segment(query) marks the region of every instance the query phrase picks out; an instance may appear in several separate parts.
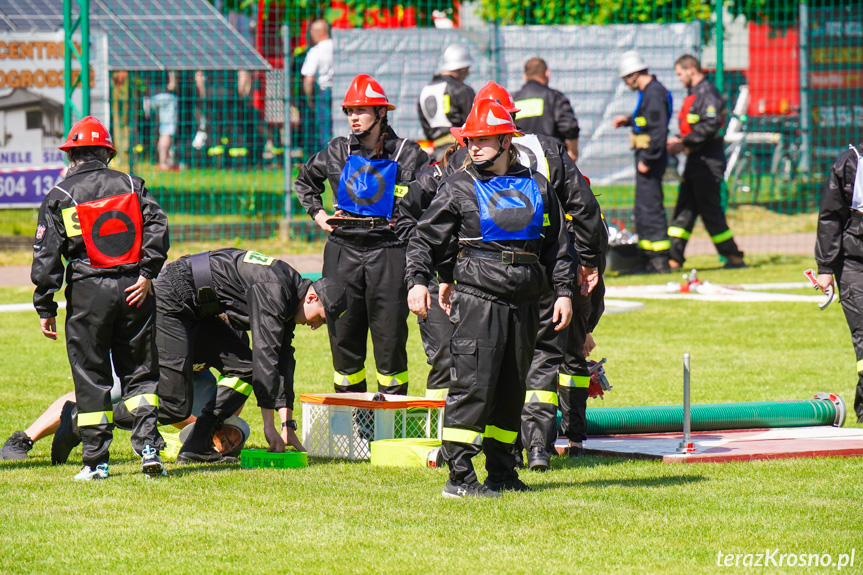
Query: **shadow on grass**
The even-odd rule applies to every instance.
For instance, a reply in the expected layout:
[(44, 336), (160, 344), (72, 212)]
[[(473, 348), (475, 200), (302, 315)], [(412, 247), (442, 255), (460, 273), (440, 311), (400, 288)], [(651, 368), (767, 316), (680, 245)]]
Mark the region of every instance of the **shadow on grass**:
[(657, 488), (666, 487), (672, 487), (703, 482), (709, 479), (701, 475), (678, 475), (675, 476), (650, 477), (577, 481), (568, 482), (562, 481), (533, 485), (528, 481), (534, 491), (542, 491), (555, 489), (588, 488), (603, 488), (612, 487), (637, 488), (653, 487)]

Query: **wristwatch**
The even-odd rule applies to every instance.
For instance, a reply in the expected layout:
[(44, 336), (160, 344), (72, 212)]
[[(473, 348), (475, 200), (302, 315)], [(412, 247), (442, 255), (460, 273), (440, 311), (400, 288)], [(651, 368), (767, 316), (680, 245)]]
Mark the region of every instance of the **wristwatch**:
[(289, 420), (281, 423), (281, 429), (290, 428), (295, 431), (299, 428), (298, 427), (297, 422), (294, 420)]

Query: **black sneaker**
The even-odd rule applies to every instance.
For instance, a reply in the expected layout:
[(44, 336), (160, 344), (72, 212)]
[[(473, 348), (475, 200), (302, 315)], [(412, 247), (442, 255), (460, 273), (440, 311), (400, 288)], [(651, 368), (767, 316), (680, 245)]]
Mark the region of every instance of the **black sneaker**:
[(477, 482), (457, 484), (450, 480), (448, 480), (442, 493), (444, 497), (454, 498), (477, 497), (484, 497), (491, 498), (500, 497), (501, 495), (495, 491), (489, 489), (484, 485)]
[(61, 412), (60, 423), (54, 435), (51, 450), (51, 460), (53, 465), (66, 463), (71, 452), (75, 447), (81, 443), (81, 439), (75, 428), (75, 417), (73, 413), (75, 406), (75, 402), (67, 401), (64, 405)]
[(514, 476), (502, 482), (496, 482), (487, 478), (483, 485), (488, 489), (494, 492), (506, 491), (525, 492), (529, 492), (533, 490), (516, 476)]
[(570, 445), (565, 448), (564, 455), (572, 459), (582, 458), (586, 457), (586, 453), (582, 445)]
[(146, 445), (142, 452), (142, 472), (149, 477), (162, 476), (167, 476), (167, 473), (161, 460), (159, 452), (154, 448), (149, 445)]
[(22, 431), (16, 431), (7, 439), (0, 451), (0, 460), (7, 461), (26, 460), (28, 452), (33, 448), (33, 441)]
[(536, 471), (543, 472), (548, 470), (550, 466), (549, 459), (549, 454), (541, 447), (533, 447), (528, 450), (528, 468), (532, 471)]

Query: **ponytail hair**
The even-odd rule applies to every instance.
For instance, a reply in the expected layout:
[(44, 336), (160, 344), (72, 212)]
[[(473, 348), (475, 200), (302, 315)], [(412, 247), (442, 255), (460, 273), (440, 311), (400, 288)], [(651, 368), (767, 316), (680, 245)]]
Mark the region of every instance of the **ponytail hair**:
[[(387, 137), (389, 125), (388, 124), (388, 120), (386, 112), (380, 122), (381, 131), (379, 139), (374, 148), (373, 156), (379, 156), (383, 154), (384, 149), (384, 145)], [(376, 109), (377, 112), (377, 106)]]

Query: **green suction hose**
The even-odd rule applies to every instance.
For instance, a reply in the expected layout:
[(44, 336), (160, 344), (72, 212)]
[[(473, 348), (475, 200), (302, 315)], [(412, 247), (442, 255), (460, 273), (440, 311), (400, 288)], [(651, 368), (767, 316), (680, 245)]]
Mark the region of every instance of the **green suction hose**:
[[(844, 422), (845, 406), (841, 398), (834, 394), (819, 393), (814, 399), (779, 401), (691, 405), (691, 430), (696, 431), (833, 425), (839, 427)], [(657, 406), (597, 408), (588, 409), (586, 414), (588, 436), (622, 434), (678, 432), (683, 430), (683, 406)]]

